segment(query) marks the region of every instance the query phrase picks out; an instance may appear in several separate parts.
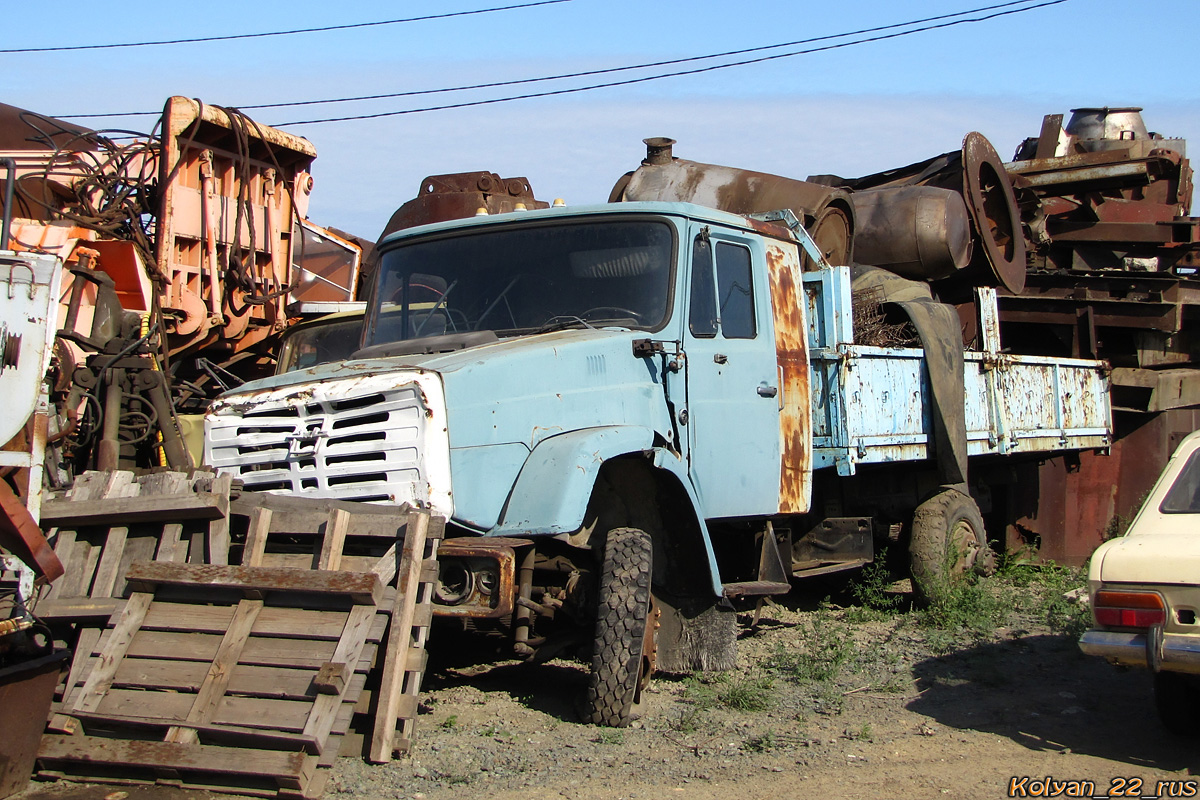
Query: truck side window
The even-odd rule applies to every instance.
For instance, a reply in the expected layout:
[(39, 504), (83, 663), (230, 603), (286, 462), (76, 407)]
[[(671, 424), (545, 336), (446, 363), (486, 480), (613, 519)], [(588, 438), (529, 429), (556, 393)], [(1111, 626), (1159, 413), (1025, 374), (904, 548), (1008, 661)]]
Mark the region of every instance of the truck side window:
[(719, 241), (716, 247), (716, 258), (720, 323), (723, 339), (751, 339), (756, 337), (756, 324), (751, 276), (751, 255), (748, 248)]
[(692, 261), (689, 321), (689, 328), (694, 337), (715, 337), (717, 330), (716, 299), (716, 288), (714, 284), (712, 250), (706, 230), (695, 238)]

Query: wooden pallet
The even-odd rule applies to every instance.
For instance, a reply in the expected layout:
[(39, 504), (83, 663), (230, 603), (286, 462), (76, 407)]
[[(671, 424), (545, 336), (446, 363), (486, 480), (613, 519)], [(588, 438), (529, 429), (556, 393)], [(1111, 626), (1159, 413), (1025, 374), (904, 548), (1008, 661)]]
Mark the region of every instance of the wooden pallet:
[[(374, 688), (374, 715), (358, 714), (357, 724), (365, 715), (370, 746), (364, 749), (352, 742), (342, 749), (343, 754), (363, 752), (372, 762), (385, 763), (396, 753), (406, 753), (411, 747), (420, 689), (426, 663), (426, 647), (433, 610), (432, 598), (437, 575), (436, 554), (444, 532), (444, 518), (414, 513), (407, 522), (407, 531), (397, 531), (397, 518), (393, 511), (374, 506), (333, 501), (317, 501), (266, 494), (245, 493), (231, 506), (235, 521), (243, 516), (248, 520), (241, 548), (242, 559), (260, 559), (263, 564), (370, 570), (396, 586), (393, 603), (387, 610), (390, 623), (378, 686)], [(330, 549), (341, 554), (335, 563), (325, 560)], [(235, 530), (233, 552), (238, 552), (240, 536)], [(322, 524), (316, 524), (322, 511), (327, 514)]]
[[(231, 478), (207, 472), (163, 472), (136, 477), (129, 471), (83, 473), (64, 497), (47, 499), (42, 505), (42, 523), (64, 568), (64, 575), (43, 590), (34, 608), (39, 618), (54, 627), (72, 631), (73, 662), (59, 693), (60, 698), (82, 683), (84, 662), (91, 656), (108, 618), (122, 608), (127, 590), (124, 573), (134, 561), (228, 563)], [(62, 720), (52, 721), (52, 729), (61, 728)]]
[(114, 769), (125, 779), (160, 780), (198, 788), (230, 788), (254, 794), (316, 796), (324, 786), (317, 765), (345, 705), (352, 709), (371, 663), (363, 652), (368, 640), (378, 641), (383, 629), (374, 623), (385, 592), (377, 575), (321, 570), (138, 562), (131, 566), (126, 577), (135, 590), (105, 633), (83, 686), (65, 700), (65, 712), (81, 723), (81, 736), (46, 736), (38, 755), (43, 770), (83, 778), (107, 778)]
[[(167, 561), (133, 563), (122, 577), (133, 593), (111, 616), (102, 634), (80, 656), (80, 680), (68, 685), (61, 709), (39, 752), (40, 775), (117, 782), (154, 782), (256, 795), (317, 797), (361, 703), (368, 675), (375, 667), (379, 683), (370, 752), (381, 761), (410, 743), (424, 661), (442, 520), (423, 512), (406, 515), (360, 505), (245, 494), (228, 508), (228, 557), (240, 566), (189, 564)], [(386, 641), (386, 657), (379, 659), (379, 644)]]

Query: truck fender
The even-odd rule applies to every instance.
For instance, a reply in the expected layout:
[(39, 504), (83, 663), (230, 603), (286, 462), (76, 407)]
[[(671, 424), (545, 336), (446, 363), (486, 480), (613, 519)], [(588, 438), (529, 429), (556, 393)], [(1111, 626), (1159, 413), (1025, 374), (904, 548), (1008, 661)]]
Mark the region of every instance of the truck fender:
[(582, 525), (587, 505), (600, 468), (604, 461), (618, 456), (652, 449), (654, 437), (652, 429), (638, 426), (604, 426), (559, 434), (542, 440), (531, 452), (517, 477), (498, 524), (487, 534), (495, 536), (553, 535), (574, 532)]
[(560, 434), (543, 440), (533, 450), (519, 473), (498, 524), (487, 532), (488, 536), (522, 537), (573, 533), (583, 525), (588, 505), (602, 464), (615, 457), (636, 454), (649, 457), (655, 467), (672, 475), (684, 489), (699, 528), (715, 596), (721, 596), (722, 590), (715, 556), (698, 499), (684, 463), (674, 454), (662, 448), (654, 447), (654, 431), (638, 426), (605, 426)]

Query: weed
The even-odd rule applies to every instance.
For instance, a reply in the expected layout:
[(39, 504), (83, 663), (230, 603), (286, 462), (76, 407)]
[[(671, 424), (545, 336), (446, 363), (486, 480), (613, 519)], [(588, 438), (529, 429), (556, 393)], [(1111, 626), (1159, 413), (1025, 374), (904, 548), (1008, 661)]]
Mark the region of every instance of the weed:
[(800, 633), (805, 646), (802, 651), (796, 651), (780, 646), (768, 660), (767, 664), (769, 668), (794, 682), (802, 684), (817, 684), (830, 681), (836, 677), (853, 652), (852, 642), (845, 627), (837, 623), (829, 609), (822, 606), (803, 626)]
[(487, 725), (480, 730), (480, 735), (484, 737), (513, 738), (515, 735), (495, 725)]
[(1110, 519), (1103, 532), (1103, 539), (1106, 540), (1123, 536), (1125, 535), (1137, 514), (1141, 509), (1149, 495), (1149, 490), (1146, 490), (1137, 500), (1132, 507), (1134, 509), (1131, 515), (1127, 516), (1116, 514)]
[(458, 720), (457, 715), (451, 715), (441, 722), (441, 727), (448, 730), (456, 728), (458, 725)]
[(766, 733), (752, 736), (743, 742), (742, 749), (747, 752), (758, 753), (765, 753), (774, 750), (779, 744), (773, 731), (767, 731)]
[(847, 729), (844, 734), (846, 738), (852, 741), (864, 741), (869, 742), (873, 740), (873, 728), (869, 722), (865, 722), (857, 729)]
[(721, 705), (734, 710), (746, 712), (755, 712), (764, 711), (771, 707), (773, 700), (771, 692), (774, 686), (774, 680), (768, 676), (747, 676), (742, 678), (731, 681), (717, 692), (717, 700)]
[(702, 728), (703, 716), (705, 709), (695, 705), (686, 705), (678, 710), (678, 715), (669, 719), (667, 724), (670, 729), (680, 733), (687, 734), (695, 733)]
[(597, 737), (592, 741), (604, 745), (619, 745), (624, 743), (624, 732), (618, 729), (602, 728), (597, 731)]
[(865, 608), (877, 612), (893, 612), (897, 610), (902, 600), (898, 595), (887, 593), (891, 582), (889, 571), (886, 564), (887, 552), (885, 547), (878, 552), (874, 561), (863, 568), (858, 579), (850, 584), (851, 595)]
[(983, 638), (994, 633), (995, 629), (1006, 622), (1011, 607), (994, 587), (994, 581), (982, 579), (977, 581), (965, 580), (946, 582), (935, 592), (930, 593), (928, 604), (920, 614), (920, 621), (925, 627), (947, 631), (965, 633), (977, 638)]
[(1090, 624), (1090, 615), (1085, 603), (1080, 600), (1086, 589), (1086, 572), (1081, 569), (1061, 567), (1050, 563), (1029, 568), (1037, 575), (1027, 588), (1027, 612), (1046, 624), (1053, 632), (1077, 638)]

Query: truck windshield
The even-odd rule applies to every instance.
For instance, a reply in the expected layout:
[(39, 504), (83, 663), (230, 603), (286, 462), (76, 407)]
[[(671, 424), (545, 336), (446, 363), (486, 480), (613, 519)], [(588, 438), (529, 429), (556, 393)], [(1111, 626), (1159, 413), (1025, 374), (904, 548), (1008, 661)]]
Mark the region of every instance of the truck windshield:
[(455, 235), (421, 240), (392, 249), (382, 254), (364, 346), (409, 339), (485, 330), (510, 335), (571, 326), (616, 326), (657, 331), (667, 322), (674, 250), (673, 229), (665, 222), (645, 220), (606, 220), (464, 231)]

